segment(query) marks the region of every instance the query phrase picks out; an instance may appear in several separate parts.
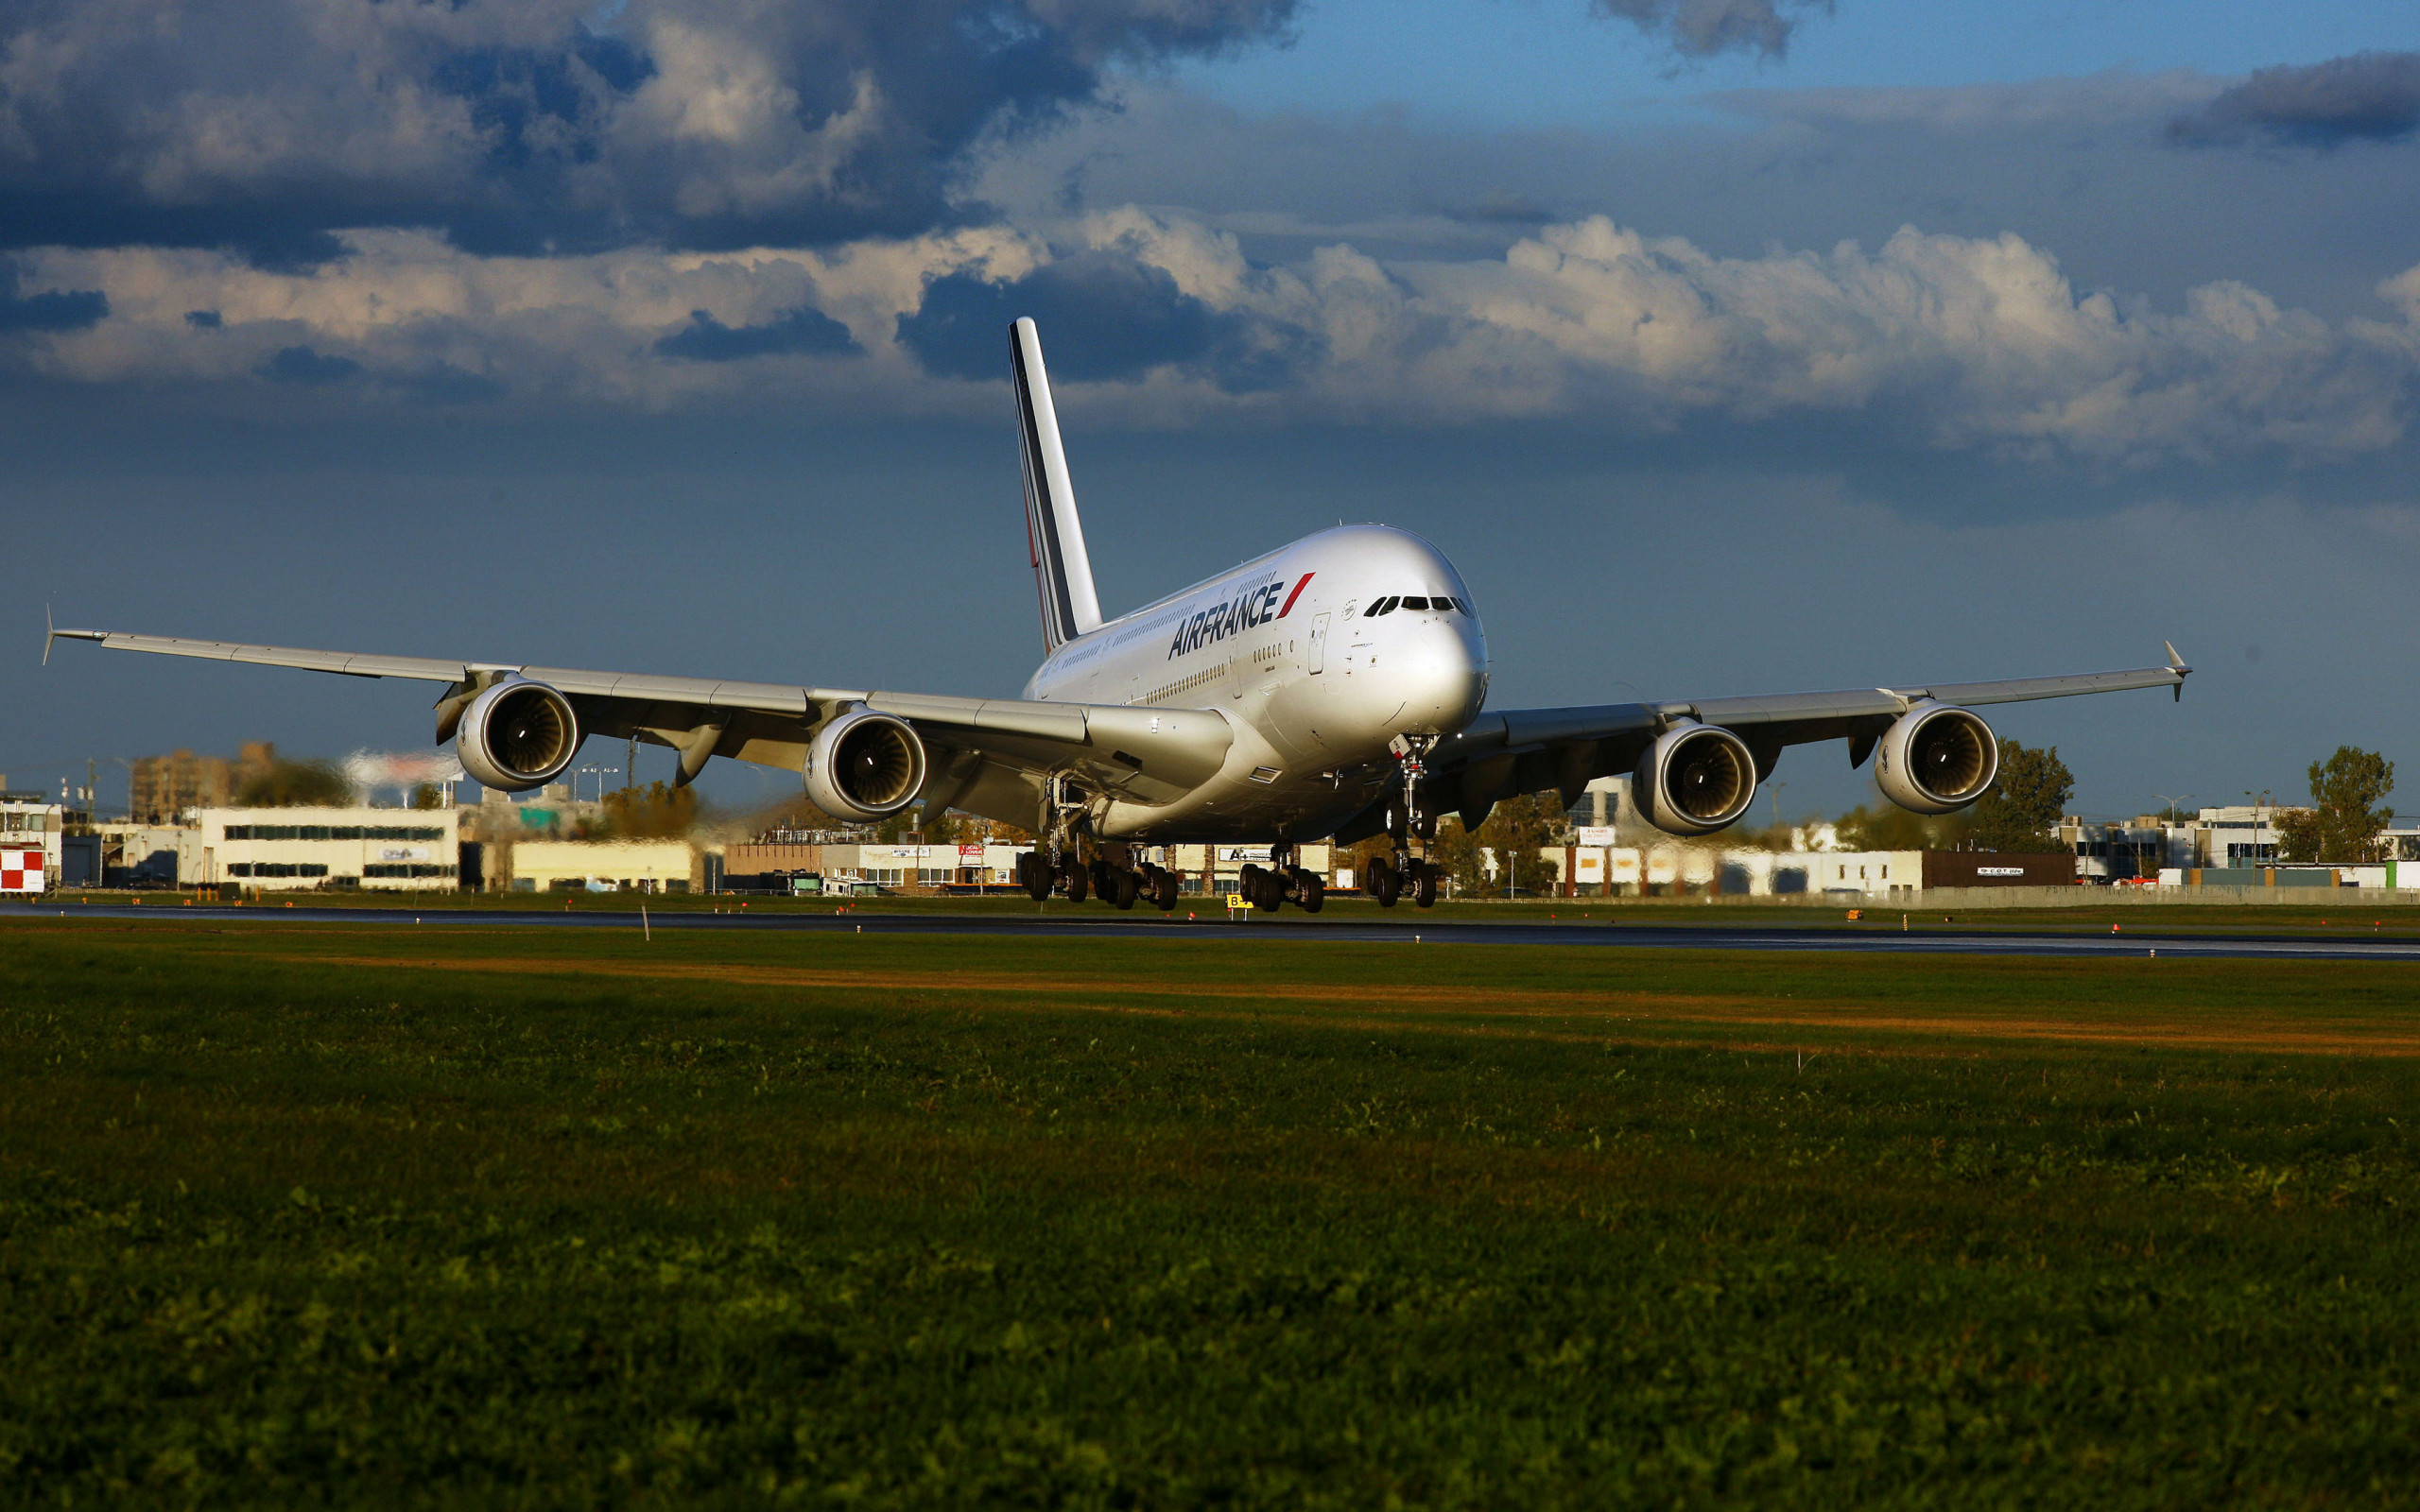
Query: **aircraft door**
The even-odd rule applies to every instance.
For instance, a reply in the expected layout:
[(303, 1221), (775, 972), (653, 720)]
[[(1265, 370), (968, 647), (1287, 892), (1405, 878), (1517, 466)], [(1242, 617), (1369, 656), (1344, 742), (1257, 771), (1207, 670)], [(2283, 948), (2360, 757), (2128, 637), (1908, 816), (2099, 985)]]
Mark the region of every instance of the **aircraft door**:
[(1329, 613), (1321, 613), (1314, 617), (1311, 631), (1308, 662), (1308, 672), (1316, 676), (1323, 671), (1325, 644), (1330, 621)]

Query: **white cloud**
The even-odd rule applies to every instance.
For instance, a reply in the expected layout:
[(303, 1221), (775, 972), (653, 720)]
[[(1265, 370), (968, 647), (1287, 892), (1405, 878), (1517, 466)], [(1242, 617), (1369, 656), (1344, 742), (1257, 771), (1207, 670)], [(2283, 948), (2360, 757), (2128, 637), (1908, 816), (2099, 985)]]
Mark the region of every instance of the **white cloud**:
[[(1275, 268), (1248, 262), (1236, 237), (1185, 217), (1125, 207), (1058, 229), (1058, 254), (1107, 255), (1160, 269), (1228, 334), (1213, 350), (1120, 382), (1085, 386), (1077, 401), (1103, 421), (1161, 426), (1246, 417), (1437, 422), (1556, 415), (1650, 430), (1706, 415), (1749, 423), (1795, 415), (1854, 416), (1908, 444), (2129, 463), (2272, 449), (2301, 459), (2341, 458), (2395, 446), (2406, 433), (2420, 358), (2420, 266), (2379, 285), (2388, 318), (2330, 322), (2230, 281), (2194, 288), (2180, 311), (2072, 285), (2051, 255), (2014, 234), (1972, 239), (1903, 229), (1881, 246), (1720, 258), (1681, 238), (1652, 238), (1599, 217), (1542, 229), (1494, 259), (1387, 263), (1339, 243)], [(20, 360), (65, 380), (250, 381), (269, 354), (296, 344), (362, 364), (364, 390), (400, 392), (439, 366), (544, 401), (652, 406), (752, 398), (869, 409), (987, 411), (997, 400), (981, 385), (928, 377), (892, 335), (931, 280), (957, 273), (1011, 284), (1053, 258), (1050, 242), (1006, 225), (830, 249), (705, 254), (638, 250), (558, 258), (475, 257), (424, 232), (348, 232), (351, 255), (304, 272), (262, 270), (227, 254), (147, 249), (50, 249), (27, 259), (21, 291), (100, 288), (112, 315), (88, 330), (20, 336)], [(764, 324), (810, 306), (848, 326), (862, 353), (770, 355), (722, 365), (666, 361), (653, 344), (701, 310), (730, 328)], [(1251, 385), (1223, 383), (1219, 363), (1261, 363)], [(216, 329), (188, 323), (192, 310), (217, 310)]]

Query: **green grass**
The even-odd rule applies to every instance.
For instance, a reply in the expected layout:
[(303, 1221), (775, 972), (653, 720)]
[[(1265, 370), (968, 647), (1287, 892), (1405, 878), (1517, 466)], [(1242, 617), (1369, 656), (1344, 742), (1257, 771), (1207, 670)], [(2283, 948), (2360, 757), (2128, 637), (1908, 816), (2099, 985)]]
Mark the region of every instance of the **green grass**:
[(1187, 941), (681, 936), (331, 926), (165, 929), (93, 917), (0, 921), (10, 988), (0, 1012), (0, 1500), (27, 1504), (867, 1504), (1423, 1506), (2392, 1506), (2420, 1485), (2419, 1020), (2411, 968), (2363, 963), (1995, 960)]

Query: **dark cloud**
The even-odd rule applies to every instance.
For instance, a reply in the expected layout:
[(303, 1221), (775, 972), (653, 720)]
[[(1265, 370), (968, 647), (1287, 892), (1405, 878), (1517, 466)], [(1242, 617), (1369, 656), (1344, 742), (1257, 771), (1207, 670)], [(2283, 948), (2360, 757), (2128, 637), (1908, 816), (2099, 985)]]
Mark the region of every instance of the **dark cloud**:
[(1829, 14), (1832, 0), (1592, 0), (1592, 9), (1609, 18), (1629, 22), (1650, 36), (1668, 43), (1682, 57), (1702, 58), (1731, 52), (1752, 53), (1773, 58), (1783, 56), (1798, 21), (1782, 13), (1786, 8)]
[(18, 275), (15, 268), (0, 262), (0, 332), (70, 332), (91, 328), (108, 316), (110, 307), (106, 295), (99, 290), (55, 291), (21, 297), (18, 293)]
[(1016, 318), (1031, 316), (1044, 330), (1053, 375), (1072, 381), (1129, 380), (1165, 363), (1188, 364), (1208, 356), (1217, 338), (1218, 316), (1201, 301), (1183, 293), (1167, 271), (1107, 253), (1091, 252), (1051, 263), (1019, 280), (997, 284), (971, 274), (951, 275), (932, 282), (918, 311), (898, 320), (898, 336), (927, 370), (939, 375), (981, 380), (999, 378), (1007, 369), (1007, 327)]
[(223, 328), (223, 319), (220, 312), (214, 309), (197, 309), (185, 313), (184, 319), (188, 326), (196, 329), (217, 330)]
[(1244, 310), (1219, 310), (1184, 292), (1167, 270), (1114, 251), (1091, 250), (1056, 260), (1017, 280), (996, 283), (973, 274), (955, 274), (931, 281), (919, 309), (897, 319), (897, 338), (934, 375), (978, 380), (999, 379), (1007, 372), (1007, 327), (1018, 317), (1032, 317), (1041, 328), (1052, 377), (1073, 382), (1132, 381), (1159, 367), (1173, 366), (1208, 378), (1224, 390), (1238, 393), (1274, 388), (1299, 376), (1320, 355), (1321, 343), (1311, 332)]
[(2267, 140), (2327, 147), (2357, 140), (2390, 140), (2420, 131), (2420, 52), (2363, 52), (2308, 66), (2281, 66), (2257, 71), (2197, 110), (2173, 117), (2167, 128), (2170, 140), (2197, 146)]
[(860, 350), (846, 327), (813, 308), (803, 306), (787, 312), (764, 324), (733, 328), (715, 320), (706, 310), (692, 311), (692, 324), (655, 342), (654, 349), (659, 354), (697, 361), (725, 361), (764, 355), (856, 352)]
[(342, 382), (359, 375), (365, 370), (360, 363), (341, 355), (322, 354), (305, 344), (282, 348), (256, 370), (258, 375), (275, 382), (304, 386), (323, 386)]
[(330, 0), (157, 0), (133, 26), (124, 5), (98, 0), (35, 0), (0, 9), (0, 245), (231, 245), (263, 264), (295, 266), (340, 255), (331, 231), (370, 226), (434, 226), (469, 250), (533, 253), (649, 244), (684, 248), (818, 244), (871, 234), (909, 234), (955, 219), (951, 195), (979, 144), (1032, 130), (1097, 100), (1113, 70), (1219, 53), (1283, 34), (1297, 0), (847, 0), (734, 8), (705, 0), (633, 0), (609, 9), (610, 31), (588, 0), (458, 0), (449, 5)]

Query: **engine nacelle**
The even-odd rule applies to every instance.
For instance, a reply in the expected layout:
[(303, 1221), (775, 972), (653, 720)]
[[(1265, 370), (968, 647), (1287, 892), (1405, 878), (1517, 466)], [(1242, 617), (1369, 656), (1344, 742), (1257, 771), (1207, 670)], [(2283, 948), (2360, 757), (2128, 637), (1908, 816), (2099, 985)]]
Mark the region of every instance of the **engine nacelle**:
[(896, 716), (858, 706), (827, 721), (811, 740), (806, 756), (805, 778), (807, 796), (817, 807), (837, 817), (862, 821), (881, 818), (908, 807), (924, 784), (927, 768), (925, 747), (910, 725)]
[(512, 792), (537, 788), (558, 778), (574, 761), (583, 737), (575, 713), (567, 697), (553, 686), (515, 677), (482, 691), (464, 710), (454, 732), (463, 770), (484, 786)]
[(1633, 799), (1642, 816), (1658, 829), (1678, 835), (1704, 834), (1731, 825), (1748, 811), (1757, 788), (1755, 761), (1744, 742), (1728, 730), (1685, 720), (1678, 722), (1643, 753), (1633, 779)]
[(1984, 720), (1966, 710), (1924, 699), (1897, 719), (1878, 743), (1876, 782), (1885, 796), (1901, 807), (1920, 814), (1938, 815), (1962, 809), (1982, 797), (1996, 780), (1999, 756), (1997, 739)]

